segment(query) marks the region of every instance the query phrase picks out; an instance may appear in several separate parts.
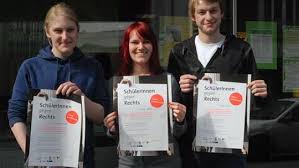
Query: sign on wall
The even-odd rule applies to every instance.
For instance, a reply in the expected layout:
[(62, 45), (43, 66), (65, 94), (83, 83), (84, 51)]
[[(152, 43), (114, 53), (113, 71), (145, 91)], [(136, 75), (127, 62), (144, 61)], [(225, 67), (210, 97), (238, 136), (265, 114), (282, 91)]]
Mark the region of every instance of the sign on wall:
[(299, 26), (283, 26), (282, 30), (283, 32), (283, 92), (298, 92), (299, 86), (299, 75), (298, 77), (299, 71), (299, 47), (298, 49), (299, 43)]
[(277, 69), (277, 24), (276, 22), (256, 21), (246, 21), (246, 29), (247, 39), (253, 49), (253, 50), (257, 64), (258, 69)]

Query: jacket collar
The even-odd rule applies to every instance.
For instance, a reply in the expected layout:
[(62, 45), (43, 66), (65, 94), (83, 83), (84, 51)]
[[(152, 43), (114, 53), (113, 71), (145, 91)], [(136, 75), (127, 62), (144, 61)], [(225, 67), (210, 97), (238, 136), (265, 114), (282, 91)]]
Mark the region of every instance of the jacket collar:
[[(185, 58), (184, 58), (188, 65), (191, 71), (196, 74), (201, 74), (201, 71), (205, 71), (205, 69), (198, 59), (195, 43), (195, 38), (197, 35), (198, 34), (192, 36), (192, 37), (185, 41), (184, 47), (183, 47), (182, 51), (181, 51)], [(231, 41), (232, 40), (236, 38), (234, 35), (233, 35), (230, 34), (225, 36), (225, 40), (221, 48), (220, 54), (214, 55), (210, 60), (215, 59), (216, 56), (225, 56), (226, 50), (228, 49), (228, 45)]]
[[(40, 50), (38, 56), (46, 60), (52, 61), (56, 61), (57, 59), (58, 58), (54, 56), (52, 52), (52, 47), (50, 46), (48, 46)], [(83, 53), (81, 52), (79, 48), (75, 47), (74, 50), (74, 51), (67, 59), (67, 61), (75, 61), (83, 57)]]
[[(196, 59), (197, 60), (198, 60), (197, 57), (197, 53), (195, 43), (195, 37), (198, 35), (196, 34), (194, 35), (186, 41), (186, 44), (183, 50), (183, 52), (187, 52), (186, 51), (192, 54)], [(225, 39), (223, 44), (221, 48), (222, 52), (221, 50), (221, 54), (222, 56), (226, 55), (224, 54), (228, 47), (228, 45), (232, 40), (236, 38), (233, 34), (229, 34), (225, 36)], [(199, 60), (198, 62), (200, 63)]]

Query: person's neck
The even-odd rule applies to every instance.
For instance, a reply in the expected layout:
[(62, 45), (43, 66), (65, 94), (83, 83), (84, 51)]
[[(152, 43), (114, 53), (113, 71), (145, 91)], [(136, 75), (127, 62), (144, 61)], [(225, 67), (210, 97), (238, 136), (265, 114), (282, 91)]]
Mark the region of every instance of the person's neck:
[(224, 40), (224, 35), (223, 35), (219, 32), (213, 33), (215, 34), (210, 35), (200, 32), (199, 32), (198, 36), (201, 42), (209, 44), (210, 43), (216, 43), (222, 40), (223, 38)]
[(67, 60), (67, 58), (73, 53), (66, 54), (64, 55), (60, 53), (53, 49), (52, 48), (52, 52), (54, 56), (63, 60)]
[(132, 75), (145, 76), (150, 75), (151, 73), (148, 65), (146, 65), (134, 64), (133, 66)]

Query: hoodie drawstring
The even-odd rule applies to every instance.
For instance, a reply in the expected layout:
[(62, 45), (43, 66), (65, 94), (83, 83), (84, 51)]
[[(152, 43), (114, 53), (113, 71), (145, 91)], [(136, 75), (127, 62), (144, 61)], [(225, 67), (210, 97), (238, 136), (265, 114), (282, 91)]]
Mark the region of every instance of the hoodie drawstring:
[[(54, 90), (58, 88), (56, 87), (59, 87), (58, 83), (59, 85), (58, 81), (62, 80), (57, 78), (59, 78), (59, 66), (60, 62), (59, 60), (61, 59), (57, 58), (56, 61), (56, 76), (54, 85), (52, 89)], [(68, 70), (67, 75), (67, 80), (64, 82), (71, 81), (71, 61), (70, 59), (66, 60), (68, 61), (66, 67), (67, 65), (67, 72)]]
[(68, 62), (68, 70), (69, 68), (68, 75), (68, 81), (71, 81), (71, 59), (69, 57)]
[(59, 60), (60, 59), (56, 58), (56, 75), (55, 82), (52, 89), (54, 90), (58, 89), (56, 88), (57, 86), (56, 87), (58, 80), (58, 76), (59, 64)]

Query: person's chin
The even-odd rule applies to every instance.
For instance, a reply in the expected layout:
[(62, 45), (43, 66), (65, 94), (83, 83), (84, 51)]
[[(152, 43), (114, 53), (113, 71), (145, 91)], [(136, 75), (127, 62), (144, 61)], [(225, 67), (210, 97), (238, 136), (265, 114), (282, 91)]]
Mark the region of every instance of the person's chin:
[(215, 28), (208, 28), (207, 30), (206, 28), (204, 32), (207, 34), (214, 34), (216, 32)]
[(73, 48), (74, 44), (75, 43), (69, 42), (71, 43), (64, 43), (60, 44), (60, 47), (63, 48)]
[(141, 65), (148, 63), (147, 62), (147, 60), (138, 60), (138, 62), (137, 63)]
[(76, 47), (72, 45), (64, 45), (66, 46), (62, 46), (61, 49), (62, 50), (67, 51), (71, 51)]

